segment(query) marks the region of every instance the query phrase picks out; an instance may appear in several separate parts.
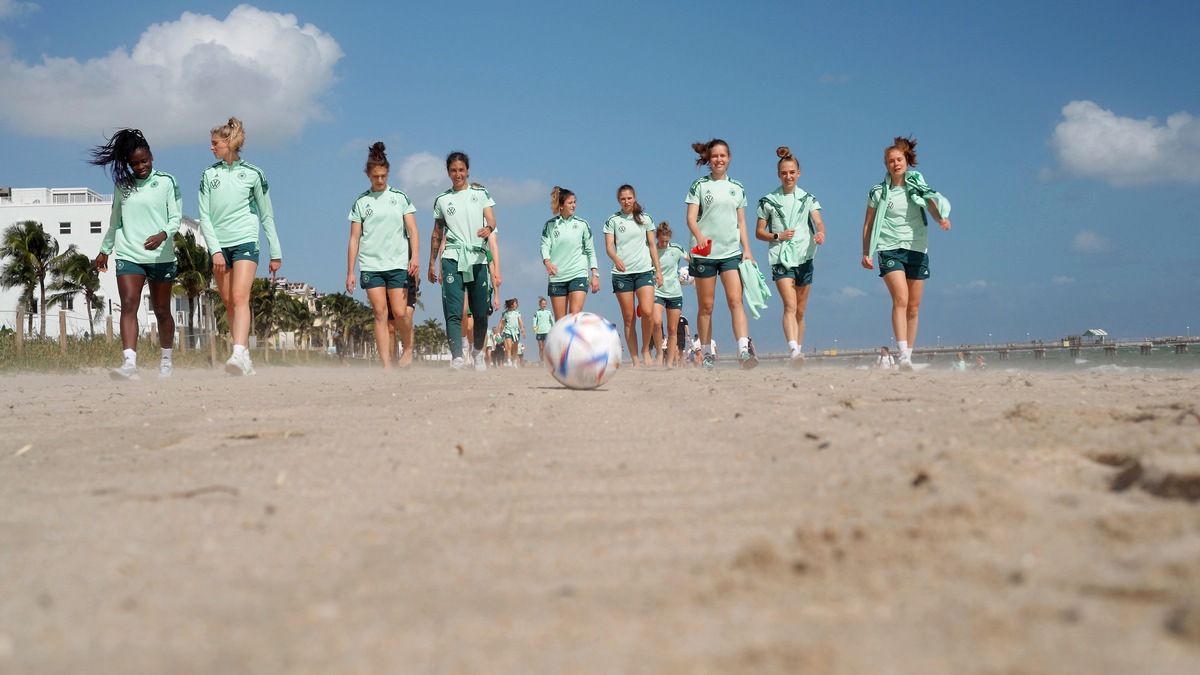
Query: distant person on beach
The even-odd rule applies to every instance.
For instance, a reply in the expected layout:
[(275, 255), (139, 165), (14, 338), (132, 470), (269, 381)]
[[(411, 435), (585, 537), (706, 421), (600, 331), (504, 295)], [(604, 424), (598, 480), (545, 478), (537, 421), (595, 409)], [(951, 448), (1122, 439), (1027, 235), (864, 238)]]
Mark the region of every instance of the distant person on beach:
[(955, 360), (952, 365), (952, 370), (958, 372), (964, 372), (967, 370), (967, 366), (963, 352), (957, 352), (956, 355)]
[(976, 356), (976, 362), (973, 368), (977, 371), (983, 371), (988, 369), (988, 365), (985, 363), (985, 359), (984, 355), (980, 354)]
[(681, 365), (689, 351), (688, 348), (689, 343), (688, 336), (690, 327), (688, 321), (681, 312), (678, 322), (674, 338), (676, 343), (676, 350), (675, 365)]
[(281, 249), (276, 231), (268, 183), (263, 170), (239, 158), (245, 139), (245, 130), (240, 120), (231, 116), (228, 122), (212, 129), (210, 149), (218, 161), (203, 172), (199, 193), (199, 225), (212, 258), (214, 280), (225, 308), (233, 343), (232, 354), (225, 364), (225, 371), (232, 375), (251, 375), (255, 373), (247, 347), (251, 321), (249, 298), (259, 259), (259, 225), (268, 239), (270, 255), (268, 269), (273, 278), (281, 266)]
[[(679, 264), (685, 261), (690, 261), (690, 255), (680, 246), (671, 242), (672, 231), (667, 220), (658, 224), (655, 233), (657, 254), (662, 274), (662, 284), (655, 289), (654, 322), (654, 335), (665, 334), (667, 343), (665, 361), (667, 369), (680, 365), (684, 352), (687, 333), (687, 320), (682, 317), (683, 299), (682, 286), (679, 279)], [(664, 360), (661, 349), (656, 363), (662, 364)]]
[(475, 319), (470, 343), (476, 350), (474, 361), (475, 371), (486, 370), (484, 349), (490, 292), (498, 292), (501, 284), (499, 261), (492, 255), (490, 238), (497, 230), (493, 209), (495, 203), (486, 189), (469, 184), (470, 159), (464, 152), (454, 151), (446, 157), (446, 170), (452, 186), (435, 199), (433, 210), (434, 223), (431, 242), (429, 282), (442, 284), (442, 303), (453, 370), (462, 370), (466, 365), (463, 355), (463, 311), (468, 300)]
[(798, 161), (787, 146), (777, 148), (778, 163), (776, 171), (782, 186), (758, 201), (756, 229), (756, 238), (768, 242), (768, 260), (777, 289), (783, 302), (782, 326), (793, 366), (802, 367), (804, 363), (802, 344), (806, 326), (805, 312), (813, 277), (813, 260), (817, 246), (825, 242), (825, 228), (820, 213), (821, 205), (813, 196), (797, 186), (796, 182), (801, 173)]
[[(346, 291), (352, 295), (356, 284), (354, 268), (357, 263), (360, 271), (359, 282), (366, 293), (374, 315), (374, 332), (384, 371), (392, 370), (394, 360), (392, 352), (397, 342), (389, 337), (389, 323), (393, 320), (403, 325), (408, 305), (409, 278), (419, 275), (419, 242), (414, 206), (405, 193), (388, 185), (390, 167), (384, 143), (376, 142), (369, 149), (365, 170), (371, 188), (359, 195), (353, 204), (349, 214), (350, 230), (347, 258)], [(389, 316), (389, 305), (396, 313)]]
[(534, 311), (533, 320), (535, 337), (538, 347), (538, 360), (539, 366), (544, 360), (544, 348), (546, 337), (553, 325), (554, 321), (553, 314), (547, 307), (546, 297), (538, 296), (538, 309)]
[(911, 356), (917, 334), (919, 310), (925, 281), (930, 275), (929, 271), (927, 209), (943, 230), (950, 230), (949, 204), (941, 195), (929, 188), (921, 174), (909, 168), (917, 165), (916, 140), (912, 138), (896, 137), (893, 144), (885, 149), (886, 179), (871, 189), (868, 197), (863, 229), (861, 265), (866, 269), (874, 269), (871, 256), (878, 252), (879, 271), (892, 299), (892, 324), (899, 351), (899, 370), (913, 371)]
[(882, 346), (880, 352), (875, 361), (875, 367), (882, 369), (892, 369), (895, 365), (895, 360), (887, 346)]
[(114, 194), (109, 225), (93, 264), (98, 272), (107, 272), (109, 255), (115, 252), (117, 285), (121, 305), (120, 328), (123, 351), (123, 364), (110, 372), (113, 379), (139, 379), (137, 365), (138, 315), (143, 285), (148, 285), (150, 301), (158, 323), (160, 351), (159, 378), (172, 376), (173, 363), (172, 356), (175, 325), (170, 306), (177, 265), (173, 237), (180, 227), (182, 208), (181, 192), (173, 176), (154, 169), (151, 148), (140, 130), (126, 128), (118, 131), (104, 144), (91, 150), (91, 164), (106, 168), (114, 183)]
[(541, 235), (540, 254), (549, 277), (548, 292), (556, 321), (569, 313), (574, 314), (582, 311), (588, 290), (596, 294), (600, 287), (598, 264), (590, 225), (586, 220), (576, 217), (576, 196), (572, 191), (555, 185), (551, 194), (551, 209), (554, 217), (545, 223)]
[[(727, 170), (731, 158), (729, 146), (724, 140), (714, 138), (708, 142), (691, 144), (698, 156), (696, 166), (710, 166), (710, 174), (697, 179), (692, 183), (685, 200), (687, 207), (687, 225), (692, 237), (693, 257), (688, 271), (695, 282), (698, 306), (697, 325), (703, 345), (709, 344), (712, 334), (712, 318), (717, 278), (721, 281), (729, 310), (740, 364), (746, 369), (754, 368), (759, 361), (748, 353), (748, 323), (742, 300), (742, 283), (738, 267), (744, 261), (752, 261), (744, 213), (746, 202), (745, 190), (741, 183), (728, 177)], [(707, 369), (714, 368), (716, 355), (705, 346), (702, 366)]]
[(503, 328), (502, 332), (504, 343), (504, 349), (506, 357), (506, 367), (517, 367), (517, 346), (526, 335), (519, 309), (519, 303), (515, 297), (505, 301), (505, 310), (502, 316), (501, 324)]
[[(621, 209), (606, 220), (603, 229), (607, 254), (614, 264), (611, 271), (613, 292), (616, 296), (621, 311), (625, 337), (633, 366), (651, 365), (651, 342), (658, 339), (652, 334), (654, 323), (655, 289), (661, 287), (664, 281), (656, 244), (654, 222), (651, 216), (644, 212), (631, 185), (625, 184), (617, 189), (617, 198)], [(640, 312), (642, 335), (639, 345), (636, 317)]]

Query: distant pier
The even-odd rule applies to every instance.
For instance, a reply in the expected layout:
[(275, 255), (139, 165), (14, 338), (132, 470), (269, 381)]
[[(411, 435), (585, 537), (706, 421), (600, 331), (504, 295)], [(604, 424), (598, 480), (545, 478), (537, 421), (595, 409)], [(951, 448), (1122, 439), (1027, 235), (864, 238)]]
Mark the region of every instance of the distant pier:
[[(1126, 338), (1086, 341), (1070, 338), (1061, 340), (927, 346), (919, 346), (913, 350), (914, 361), (919, 359), (929, 363), (935, 362), (940, 356), (948, 354), (951, 358), (960, 351), (968, 360), (979, 354), (993, 354), (996, 361), (1009, 361), (1014, 352), (1031, 352), (1035, 360), (1043, 360), (1050, 351), (1069, 351), (1071, 358), (1080, 358), (1084, 352), (1101, 351), (1106, 358), (1115, 358), (1120, 349), (1138, 348), (1140, 355), (1149, 355), (1158, 350), (1169, 350), (1178, 355), (1189, 354), (1194, 345), (1200, 344), (1200, 336), (1169, 336), (1167, 337)], [(806, 353), (806, 357), (821, 359), (830, 358), (849, 359), (855, 364), (879, 355), (879, 347), (867, 349), (843, 349), (819, 351), (815, 353)], [(762, 358), (786, 358), (785, 354), (769, 354)], [(893, 356), (898, 356), (892, 348)]]

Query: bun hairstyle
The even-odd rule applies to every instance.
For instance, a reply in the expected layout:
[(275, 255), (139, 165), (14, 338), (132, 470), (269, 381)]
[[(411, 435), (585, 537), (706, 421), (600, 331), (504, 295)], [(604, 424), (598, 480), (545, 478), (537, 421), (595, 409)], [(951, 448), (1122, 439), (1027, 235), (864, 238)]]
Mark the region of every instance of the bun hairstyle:
[(777, 148), (776, 153), (779, 158), (778, 166), (781, 166), (786, 161), (794, 162), (799, 171), (800, 166), (798, 161), (787, 146), (781, 146)]
[(518, 302), (517, 298), (512, 298), (505, 301), (505, 307), (506, 311), (512, 309), (516, 307)]
[(368, 174), (374, 167), (381, 167), (390, 170), (390, 165), (385, 150), (385, 144), (382, 142), (376, 142), (368, 149), (368, 158), (366, 163), (365, 170)]
[(668, 221), (661, 221), (656, 228), (656, 236), (666, 236), (669, 238), (672, 234), (672, 230), (669, 225)]
[(916, 166), (918, 162), (915, 149), (917, 144), (917, 140), (911, 136), (907, 137), (895, 137), (893, 145), (889, 146), (885, 151), (885, 158), (893, 149), (903, 153), (909, 166)]
[(693, 143), (691, 147), (698, 155), (696, 162), (696, 166), (708, 165), (712, 149), (716, 146), (724, 146), (728, 151), (729, 147), (723, 139), (714, 138), (707, 142), (699, 142)]
[(459, 161), (463, 162), (468, 171), (470, 168), (470, 160), (466, 153), (459, 151), (453, 151), (446, 157), (446, 167), (448, 171), (452, 163)]
[(624, 184), (617, 189), (617, 197), (620, 197), (621, 192), (628, 190), (634, 195), (634, 202), (632, 206), (631, 213), (636, 224), (642, 224), (642, 220), (644, 213), (642, 206), (636, 201), (636, 192), (632, 186), (628, 184)]
[(90, 163), (96, 166), (106, 167), (115, 184), (124, 187), (131, 187), (135, 178), (129, 165), (128, 158), (135, 150), (144, 149), (150, 153), (150, 148), (141, 131), (137, 129), (123, 128), (118, 131), (102, 145), (97, 146), (92, 150)]
[(563, 204), (567, 199), (575, 194), (568, 189), (556, 186), (552, 189), (551, 196), (551, 209), (553, 215), (559, 215)]
[(216, 127), (211, 130), (211, 135), (218, 137), (228, 142), (233, 153), (239, 153), (245, 141), (245, 132), (244, 127), (241, 121), (235, 117), (230, 117), (227, 123)]

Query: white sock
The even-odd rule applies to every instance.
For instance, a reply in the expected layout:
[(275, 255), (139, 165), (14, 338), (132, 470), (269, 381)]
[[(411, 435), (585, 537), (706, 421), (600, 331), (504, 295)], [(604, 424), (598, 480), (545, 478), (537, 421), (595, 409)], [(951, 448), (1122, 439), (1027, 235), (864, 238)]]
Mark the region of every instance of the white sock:
[(124, 362), (136, 366), (136, 351), (132, 349), (123, 349)]
[(171, 361), (172, 357), (172, 348), (161, 348), (161, 356), (162, 360), (167, 361)]
[(898, 351), (900, 352), (901, 356), (904, 356), (908, 349), (908, 345), (907, 341), (898, 341), (897, 344)]
[(748, 351), (748, 343), (749, 341), (747, 337), (742, 337), (737, 339), (738, 349), (739, 353), (743, 351)]
[(702, 356), (711, 356), (711, 344), (706, 344), (702, 346)]
[(911, 349), (913, 348), (908, 348), (903, 351), (904, 356), (905, 356), (911, 360), (913, 350)]
[(788, 341), (787, 345), (790, 351), (793, 353), (801, 349), (800, 348), (797, 342), (793, 340)]
[(802, 353), (803, 349), (802, 346), (803, 345), (798, 343), (796, 346), (796, 351)]
[(233, 355), (240, 357), (246, 352), (246, 347), (243, 345), (234, 344), (233, 349)]

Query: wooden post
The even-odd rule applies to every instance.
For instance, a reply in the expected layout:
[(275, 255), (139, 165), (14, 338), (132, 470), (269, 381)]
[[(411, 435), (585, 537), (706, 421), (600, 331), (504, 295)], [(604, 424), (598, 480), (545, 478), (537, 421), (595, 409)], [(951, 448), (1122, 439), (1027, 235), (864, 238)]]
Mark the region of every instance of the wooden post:
[(59, 314), (60, 349), (62, 355), (66, 355), (67, 351), (67, 340), (66, 327), (67, 325), (65, 311), (60, 309)]
[(113, 318), (110, 313), (106, 318), (106, 342), (112, 342), (114, 338)]
[(21, 355), (23, 351), (24, 325), (24, 307), (18, 304), (16, 311), (15, 338), (15, 351), (17, 355)]
[(208, 341), (210, 349), (210, 359), (212, 367), (216, 368), (218, 365), (217, 356), (216, 337), (210, 322), (208, 333)]
[(176, 341), (176, 347), (181, 352), (186, 352), (187, 348), (187, 340), (186, 327), (182, 326), (177, 328), (178, 334), (178, 338)]
[(157, 323), (150, 323), (149, 332), (150, 348), (152, 349), (158, 345), (157, 334)]

